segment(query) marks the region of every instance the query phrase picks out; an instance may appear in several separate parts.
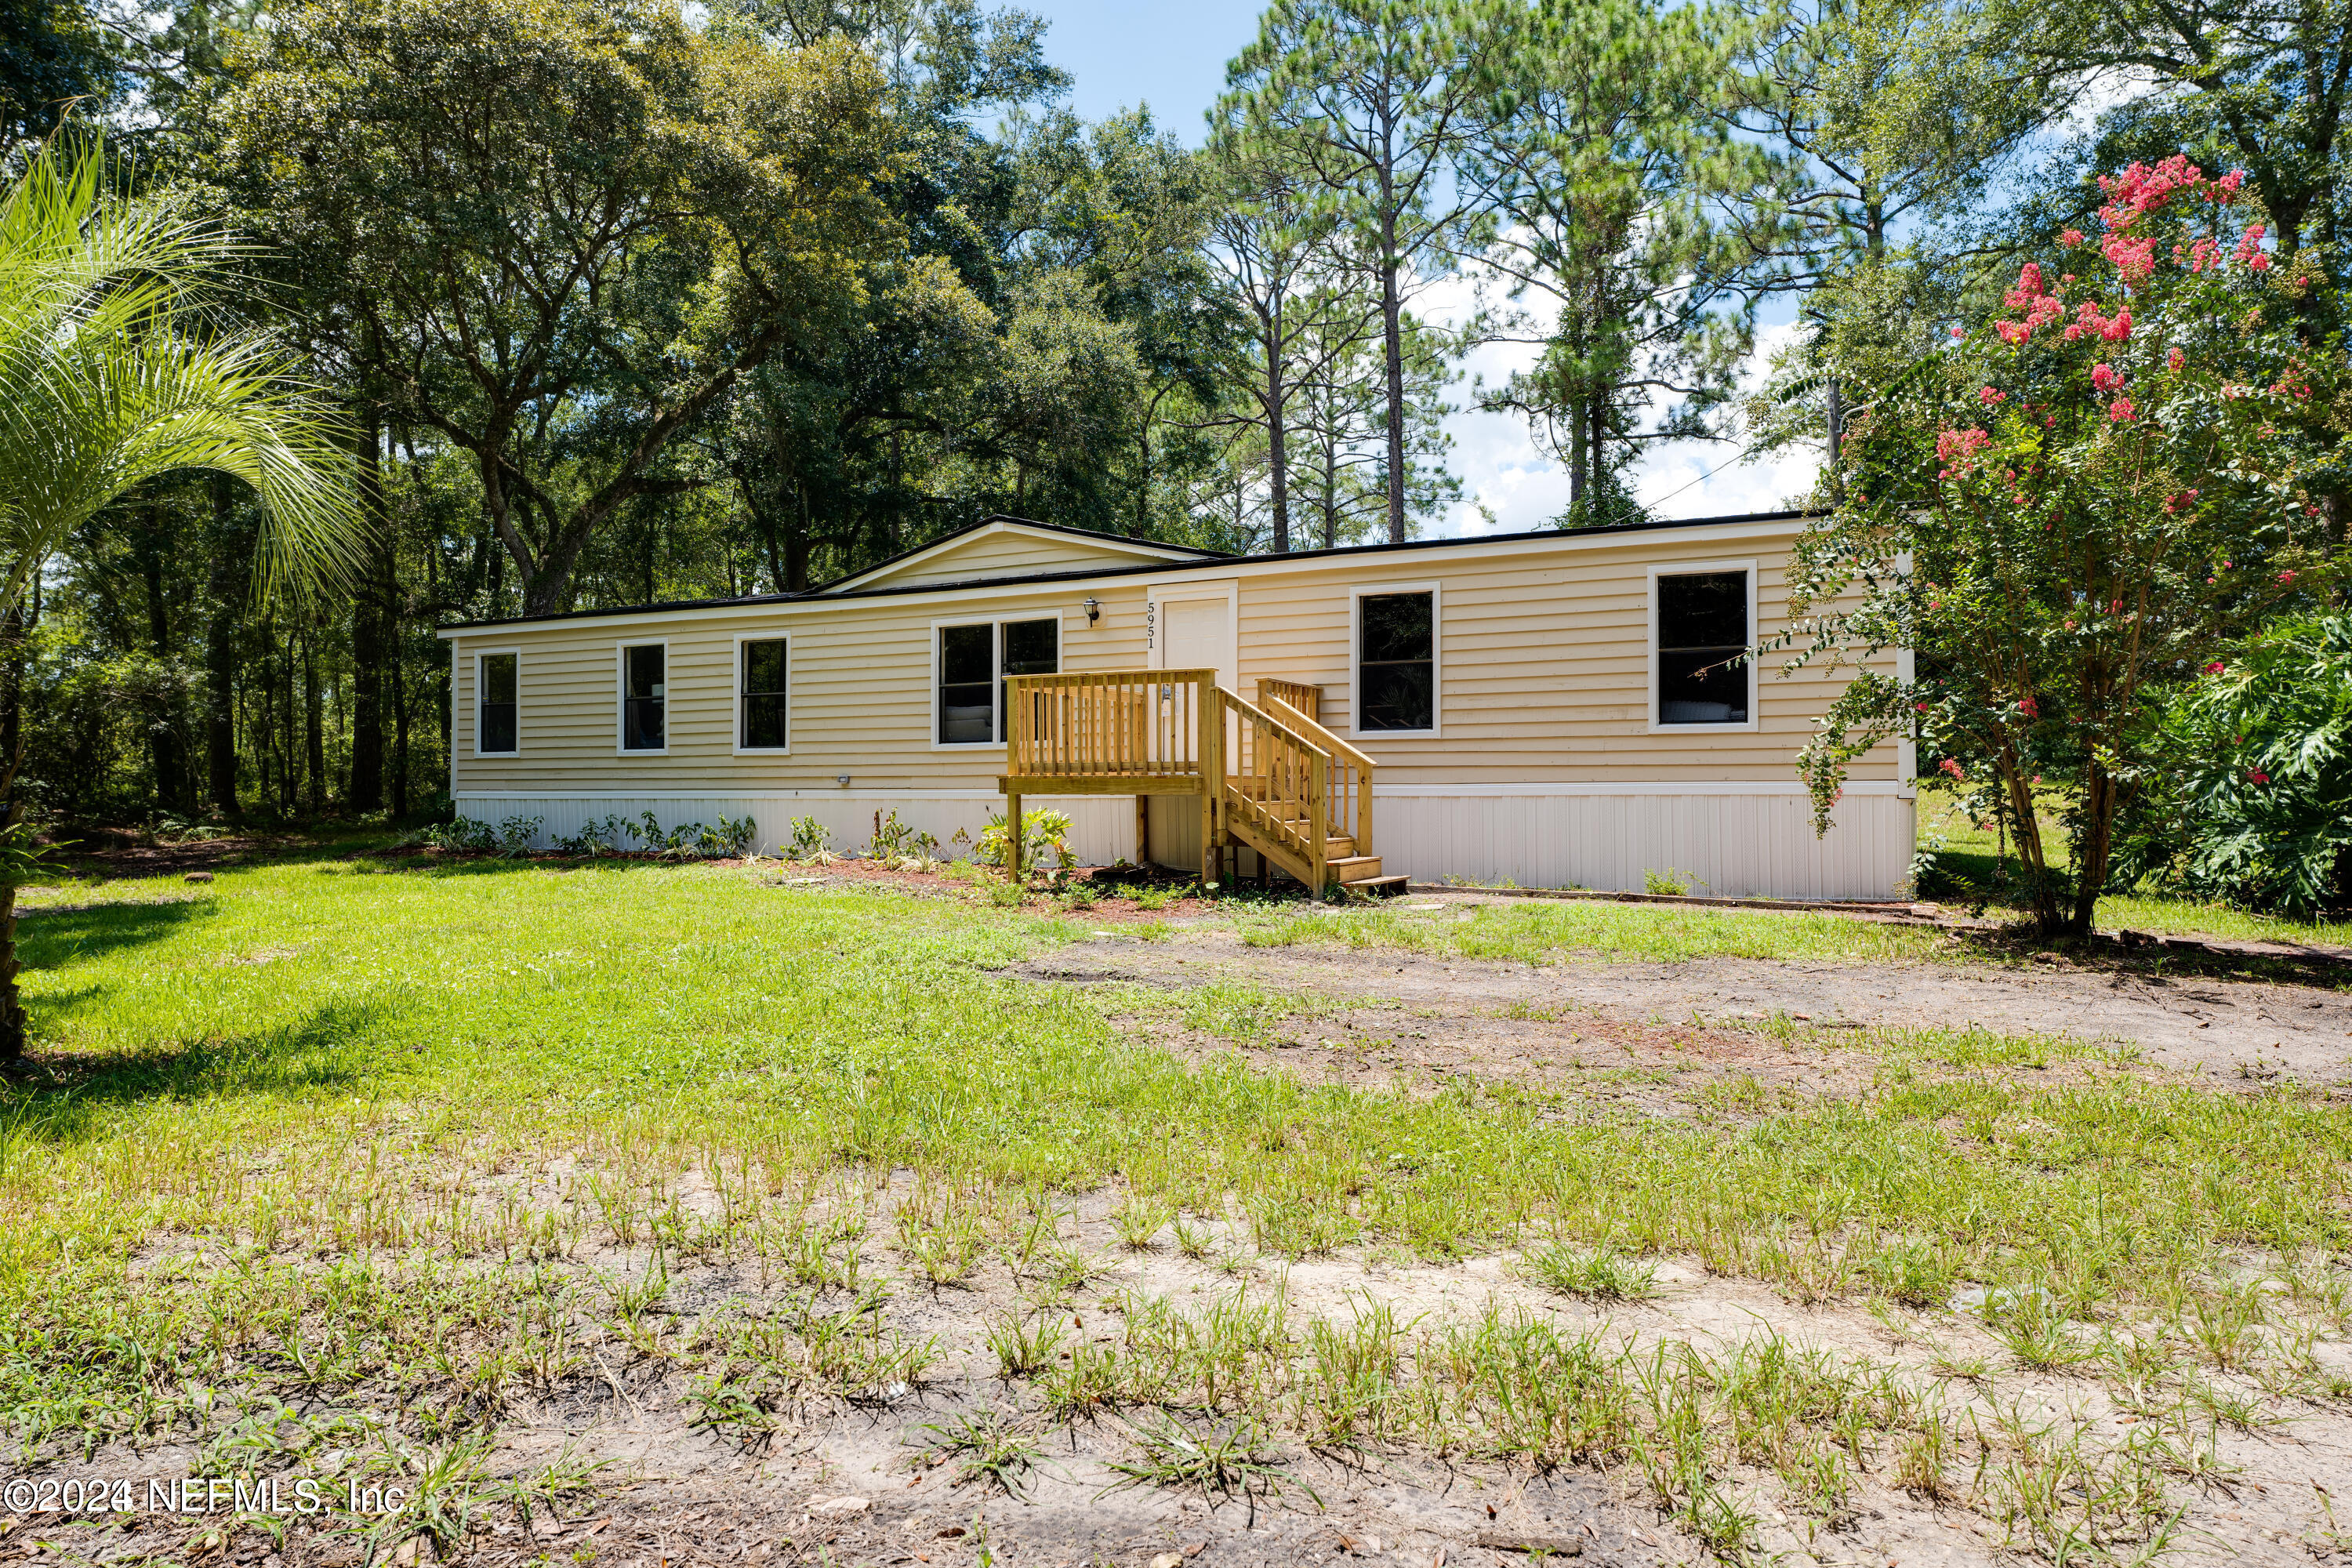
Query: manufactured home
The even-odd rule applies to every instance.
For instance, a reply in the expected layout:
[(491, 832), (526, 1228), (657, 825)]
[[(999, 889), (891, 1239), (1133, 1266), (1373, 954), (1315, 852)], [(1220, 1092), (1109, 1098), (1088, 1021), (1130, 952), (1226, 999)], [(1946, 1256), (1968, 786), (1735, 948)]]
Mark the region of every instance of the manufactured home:
[(951, 847), (1013, 806), (1066, 812), (1082, 861), (1148, 860), (1219, 877), (1277, 870), (1317, 885), (1393, 886), (1398, 879), (1640, 890), (1653, 872), (1728, 896), (1885, 899), (1907, 879), (1915, 837), (1911, 748), (1890, 742), (1854, 763), (1830, 834), (1819, 837), (1792, 760), (1850, 671), (1780, 669), (1739, 654), (1786, 626), (1786, 574), (1802, 515), (1777, 513), (1236, 557), (1000, 516), (811, 592), (452, 626), (452, 795), (459, 813), (483, 821), (537, 816), (551, 841), (612, 815), (676, 823), (752, 817), (763, 853), (789, 842), (795, 818), (814, 818), (841, 850), (863, 847), (887, 815)]

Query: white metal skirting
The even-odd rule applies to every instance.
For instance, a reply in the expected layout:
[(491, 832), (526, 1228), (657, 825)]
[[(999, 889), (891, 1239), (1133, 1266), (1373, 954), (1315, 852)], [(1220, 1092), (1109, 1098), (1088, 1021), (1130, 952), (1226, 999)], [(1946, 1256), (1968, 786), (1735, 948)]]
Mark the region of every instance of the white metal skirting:
[[(1852, 784), (1834, 812), (1832, 831), (1816, 839), (1806, 794), (1795, 785), (1668, 784), (1650, 785), (1405, 786), (1376, 790), (1374, 844), (1386, 869), (1420, 880), (1642, 891), (1649, 874), (1674, 875), (1697, 892), (1721, 896), (1839, 899), (1885, 899), (1906, 886), (1916, 839), (1914, 801), (1892, 784)], [(772, 855), (791, 841), (793, 818), (811, 816), (828, 828), (835, 852), (864, 848), (872, 839), (877, 813), (933, 837), (950, 856), (965, 853), (955, 836), (974, 839), (1004, 802), (988, 790), (868, 792), (811, 790), (806, 792), (593, 794), (465, 794), (456, 799), (460, 814), (495, 825), (513, 816), (541, 818), (536, 841), (544, 847), (612, 814), (632, 822), (651, 808), (665, 827), (750, 816), (758, 822), (757, 849)], [(1134, 802), (1126, 796), (1027, 797), (1024, 807), (1060, 809), (1073, 819), (1073, 849), (1088, 865), (1134, 858)], [(1199, 865), (1197, 805), (1190, 798), (1161, 797), (1152, 803), (1152, 858), (1189, 869)]]
[(1832, 813), (1832, 830), (1816, 838), (1809, 797), (1800, 789), (1663, 784), (1636, 790), (1560, 786), (1518, 793), (1439, 793), (1437, 789), (1375, 793), (1375, 846), (1386, 871), (1402, 871), (1418, 880), (1510, 881), (1521, 886), (1641, 891), (1652, 872), (1687, 883), (1694, 893), (1800, 899), (1884, 899), (1907, 888), (1916, 839), (1914, 801), (1887, 785), (1883, 793), (1852, 785)]

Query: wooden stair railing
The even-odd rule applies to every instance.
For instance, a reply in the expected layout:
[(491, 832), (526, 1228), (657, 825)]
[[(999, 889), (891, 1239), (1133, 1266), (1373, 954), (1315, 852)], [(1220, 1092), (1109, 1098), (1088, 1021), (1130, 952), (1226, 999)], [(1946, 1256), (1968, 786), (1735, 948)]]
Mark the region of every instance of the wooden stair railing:
[(1224, 784), (1220, 812), (1225, 829), (1310, 889), (1319, 891), (1327, 886), (1329, 852), (1328, 754), (1273, 716), (1221, 688), (1219, 697), (1234, 720), (1234, 769)]
[(1259, 707), (1272, 713), (1276, 703), (1282, 703), (1311, 721), (1319, 721), (1320, 687), (1274, 678), (1260, 678), (1256, 683)]
[(1328, 754), (1329, 759), (1328, 818), (1334, 831), (1352, 837), (1352, 852), (1358, 856), (1376, 854), (1373, 840), (1373, 776), (1376, 765), (1370, 757), (1317, 721), (1312, 716), (1278, 700), (1268, 705), (1269, 712)]

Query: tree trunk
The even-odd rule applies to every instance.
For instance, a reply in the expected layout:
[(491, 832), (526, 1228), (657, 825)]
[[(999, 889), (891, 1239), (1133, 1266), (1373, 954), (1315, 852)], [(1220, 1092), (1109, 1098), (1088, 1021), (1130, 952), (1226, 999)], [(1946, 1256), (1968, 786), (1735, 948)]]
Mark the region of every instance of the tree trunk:
[(1588, 521), (1585, 507), (1589, 488), (1587, 440), (1587, 425), (1581, 406), (1570, 405), (1570, 515), (1576, 525), (1581, 526)]
[[(0, 626), (0, 638), (5, 638), (5, 715), (0, 725), (0, 748), (5, 748), (5, 773), (0, 773), (0, 801), (5, 801), (5, 813), (0, 813), (0, 833), (15, 837), (22, 821), (22, 805), (15, 786), (23, 758), (22, 689), (26, 617), (21, 606), (12, 609)], [(20, 1061), (26, 1047), (26, 1021), (17, 984), (20, 964), (16, 948), (16, 882), (13, 876), (0, 875), (0, 1063)]]
[(236, 736), (236, 634), (245, 608), (250, 549), (236, 521), (233, 481), (226, 475), (212, 476), (213, 526), (211, 531), (205, 658), (206, 679), (206, 768), (211, 807), (230, 818), (239, 815)]
[(352, 620), (352, 642), (354, 663), (352, 691), (352, 729), (349, 800), (353, 809), (364, 812), (380, 808), (383, 798), (383, 687), (385, 655), (385, 625), (392, 610), (394, 574), (392, 545), (386, 522), (381, 468), (381, 427), (372, 410), (357, 442), (360, 500), (363, 515), (373, 532), (370, 577), (363, 578), (354, 597)]
[(1401, 303), (1391, 235), (1384, 237), (1381, 278), (1384, 352), (1387, 392), (1386, 429), (1388, 536), (1391, 544), (1407, 542), (1405, 502), (1404, 387), (1402, 361)]
[(1286, 407), (1287, 393), (1284, 384), (1280, 353), (1281, 335), (1277, 313), (1275, 329), (1268, 341), (1268, 360), (1266, 404), (1274, 552), (1288, 553), (1292, 548), (1289, 520)]
[(2076, 858), (2074, 907), (2066, 929), (2068, 934), (2084, 938), (2092, 935), (2096, 903), (2103, 892), (2112, 858), (2113, 824), (2119, 801), (2118, 783), (2094, 759), (2087, 773), (2081, 817), (2084, 826)]
[(405, 820), (409, 811), (409, 714), (403, 662), (399, 655), (397, 620), (394, 624), (394, 644), (390, 666), (394, 713), (394, 737), (390, 784), (390, 811), (394, 821)]
[(317, 669), (315, 634), (307, 629), (302, 637), (302, 663), (307, 787), (306, 805), (313, 816), (323, 811), (328, 795), (323, 740), (322, 690)]
[[(158, 802), (167, 812), (184, 816), (189, 808), (185, 786), (188, 783), (180, 727), (182, 716), (168, 687), (151, 697), (148, 705), (151, 763)], [(151, 647), (159, 666), (168, 670), (173, 655), (163, 578), (163, 520), (161, 505), (151, 503), (146, 509), (141, 563)]]

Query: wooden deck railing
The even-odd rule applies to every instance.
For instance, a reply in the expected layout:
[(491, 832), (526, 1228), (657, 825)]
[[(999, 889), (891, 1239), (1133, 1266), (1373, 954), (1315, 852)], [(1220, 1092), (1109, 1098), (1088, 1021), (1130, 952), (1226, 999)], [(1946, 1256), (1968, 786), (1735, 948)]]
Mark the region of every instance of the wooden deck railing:
[(1260, 678), (1256, 683), (1259, 707), (1271, 712), (1276, 702), (1284, 703), (1310, 721), (1319, 721), (1319, 687), (1276, 678)]
[(1328, 796), (1330, 831), (1353, 837), (1355, 855), (1374, 854), (1372, 781), (1376, 764), (1367, 754), (1313, 719), (1286, 703), (1278, 700), (1267, 705), (1270, 713), (1328, 755)]
[(1215, 729), (1201, 721), (1219, 706), (1213, 668), (1021, 676), (1008, 679), (1008, 773), (1028, 778), (1166, 781), (1199, 778), (1216, 770), (1203, 768), (1203, 738)]
[(1197, 795), (1201, 801), (1203, 879), (1213, 881), (1228, 821), (1237, 823), (1286, 868), (1318, 889), (1326, 883), (1332, 837), (1352, 837), (1355, 855), (1371, 855), (1373, 762), (1324, 726), (1304, 703), (1317, 702), (1318, 688), (1271, 679), (1258, 682), (1261, 703), (1255, 706), (1218, 685), (1214, 669), (1114, 671), (1011, 677), (1007, 680), (1005, 794), (1017, 864), (1023, 794), (1136, 795), (1138, 852), (1145, 855), (1150, 820), (1142, 798), (1151, 795)]

